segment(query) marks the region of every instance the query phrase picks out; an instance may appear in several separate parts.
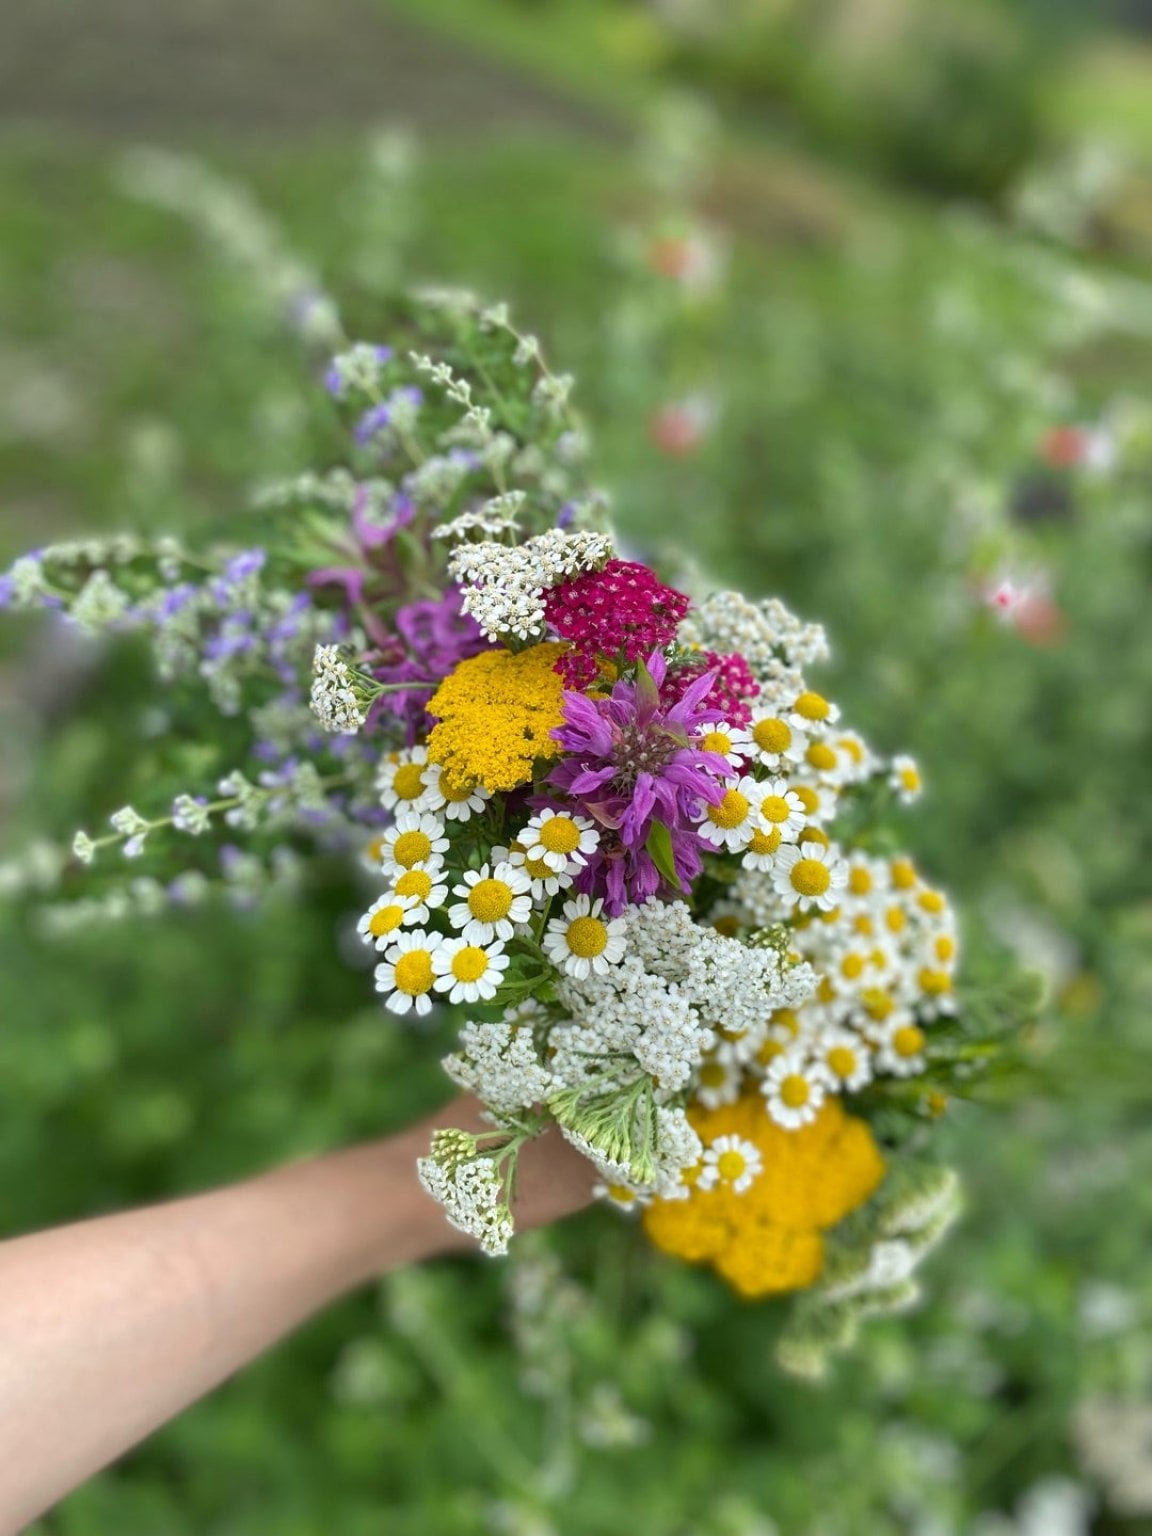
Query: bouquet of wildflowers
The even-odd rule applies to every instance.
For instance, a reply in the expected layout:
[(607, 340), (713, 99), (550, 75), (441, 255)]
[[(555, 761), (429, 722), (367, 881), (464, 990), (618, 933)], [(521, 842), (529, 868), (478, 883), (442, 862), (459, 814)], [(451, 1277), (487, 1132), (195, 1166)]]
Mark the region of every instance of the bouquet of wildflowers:
[(419, 1175), (450, 1221), (494, 1255), (508, 1248), (519, 1150), (551, 1125), (595, 1164), (604, 1201), (637, 1212), (657, 1248), (713, 1269), (745, 1297), (804, 1291), (782, 1354), (797, 1369), (814, 1369), (866, 1312), (904, 1306), (916, 1293), (912, 1269), (957, 1209), (957, 1178), (924, 1156), (934, 1116), (997, 1050), (1005, 1010), (956, 999), (957, 923), (947, 899), (890, 840), (888, 809), (921, 791), (913, 761), (877, 757), (810, 675), (828, 654), (824, 634), (773, 599), (681, 590), (618, 545), (584, 473), (586, 442), (568, 404), (570, 381), (545, 367), (537, 341), (463, 295), (436, 293), (397, 306), (386, 345), (347, 343), (325, 367), (321, 384), (340, 420), (349, 463), (262, 490), (249, 512), (195, 538), (128, 536), (54, 546), (22, 557), (0, 581), (0, 603), (49, 610), (92, 635), (144, 635), (158, 674), (157, 712), (138, 752), (151, 803), (115, 810), (106, 833), (79, 832), (70, 849), (40, 848), (0, 870), (9, 890), (35, 886), (55, 927), (226, 898), (250, 903), (269, 889), (298, 890), (310, 852), (357, 860), (367, 887), (357, 935), (372, 954), (385, 1027), (403, 1028), (436, 1010), (454, 1010), (459, 1030), (444, 1069), (487, 1108), (486, 1130), (437, 1132)]

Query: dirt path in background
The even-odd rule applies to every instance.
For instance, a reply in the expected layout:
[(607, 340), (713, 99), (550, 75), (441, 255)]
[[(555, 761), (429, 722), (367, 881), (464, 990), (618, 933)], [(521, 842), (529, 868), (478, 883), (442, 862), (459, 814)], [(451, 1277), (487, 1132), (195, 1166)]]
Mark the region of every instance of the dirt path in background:
[(19, 125), (73, 130), (108, 138), (177, 139), (240, 135), (281, 139), (382, 121), (410, 123), (423, 134), (548, 129), (599, 135), (610, 131), (597, 115), (487, 58), (388, 13), (376, 0), (80, 0), (0, 0), (0, 127)]

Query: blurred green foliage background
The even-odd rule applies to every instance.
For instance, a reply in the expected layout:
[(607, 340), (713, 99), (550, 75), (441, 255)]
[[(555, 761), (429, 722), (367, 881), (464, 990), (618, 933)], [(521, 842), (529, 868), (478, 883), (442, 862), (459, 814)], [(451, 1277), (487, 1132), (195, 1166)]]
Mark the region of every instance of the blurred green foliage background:
[[(1071, 6), (881, 0), (700, 4), (687, 0), (412, 0), (390, 12), (346, 4), (368, 39), (420, 24), (428, 47), (427, 99), (413, 140), (387, 132), (397, 61), (382, 51), (378, 120), (246, 132), (209, 116), (148, 137), (195, 151), (240, 190), (217, 196), (214, 232), (172, 162), (144, 198), (132, 116), (101, 137), (27, 114), (0, 134), (0, 562), (51, 537), (125, 526), (187, 525), (245, 507), (259, 482), (315, 467), (332, 440), (314, 374), (277, 301), (277, 267), (293, 252), (338, 296), (354, 329), (374, 339), (374, 307), (398, 280), (458, 283), (511, 303), (559, 368), (573, 371), (620, 527), (639, 549), (681, 551), (750, 592), (774, 592), (830, 628), (837, 656), (827, 687), (880, 749), (914, 751), (930, 785), (906, 832), (926, 868), (1048, 979), (1048, 1003), (1022, 1078), (1000, 1105), (951, 1108), (939, 1134), (968, 1181), (968, 1216), (928, 1269), (929, 1300), (916, 1314), (876, 1325), (822, 1387), (787, 1381), (770, 1362), (776, 1310), (740, 1305), (709, 1278), (662, 1261), (610, 1213), (592, 1213), (498, 1265), (446, 1260), (336, 1308), (47, 1517), (43, 1536), (333, 1533), (716, 1536), (1074, 1536), (1152, 1531), (1152, 1284), (1146, 1260), (1152, 1231), (1152, 944), (1148, 590), (1152, 528), (1152, 54)], [(19, 902), (0, 914), (0, 1185), (7, 1233), (176, 1193), (405, 1122), (443, 1094), (436, 1040), (387, 1025), (339, 943), (359, 897), (342, 869), (318, 870), (307, 908), (197, 914), (49, 942)], [(125, 721), (143, 710), (148, 681), (132, 651), (92, 657), (39, 626), (7, 620), (0, 636), (0, 838), (6, 851), (98, 821), (125, 799)], [(299, 50), (337, 16), (299, 3), (280, 14)], [(255, 263), (241, 249), (252, 197), (271, 218)], [(1007, 581), (1034, 600), (1005, 619), (988, 596)]]

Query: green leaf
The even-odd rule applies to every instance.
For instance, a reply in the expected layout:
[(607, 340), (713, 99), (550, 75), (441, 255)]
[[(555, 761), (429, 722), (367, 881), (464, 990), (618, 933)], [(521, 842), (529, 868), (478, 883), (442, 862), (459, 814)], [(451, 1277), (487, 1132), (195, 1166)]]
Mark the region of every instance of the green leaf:
[(642, 660), (636, 661), (636, 689), (638, 702), (642, 708), (654, 709), (659, 703), (659, 689), (650, 671)]
[(646, 850), (664, 879), (675, 888), (679, 889), (682, 884), (676, 869), (671, 834), (669, 828), (657, 819), (652, 825), (646, 844)]

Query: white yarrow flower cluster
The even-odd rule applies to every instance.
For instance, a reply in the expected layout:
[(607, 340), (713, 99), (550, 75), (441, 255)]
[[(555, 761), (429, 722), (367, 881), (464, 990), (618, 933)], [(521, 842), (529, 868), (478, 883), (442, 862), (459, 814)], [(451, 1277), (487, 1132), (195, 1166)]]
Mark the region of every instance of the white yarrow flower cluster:
[(512, 1217), (505, 1200), (504, 1186), (498, 1165), (492, 1158), (480, 1156), (468, 1161), (456, 1163), (438, 1160), (434, 1151), (432, 1156), (420, 1159), (417, 1164), (418, 1176), (423, 1187), (444, 1209), (447, 1220), (452, 1226), (476, 1239), (485, 1253), (496, 1256), (505, 1254), (513, 1231)]
[(600, 567), (614, 554), (610, 537), (596, 532), (566, 532), (557, 528), (514, 547), (491, 541), (460, 544), (449, 558), (449, 574), (464, 588), (463, 609), (476, 620), (485, 636), (494, 641), (511, 636), (523, 640), (543, 638), (545, 628), (543, 592), (579, 572)]
[(313, 677), (310, 699), (311, 708), (325, 731), (334, 734), (354, 735), (365, 725), (367, 717), (356, 692), (353, 674), (341, 655), (338, 645), (316, 645), (313, 663)]
[(511, 1112), (545, 1102), (556, 1085), (556, 1075), (540, 1061), (531, 1026), (531, 1013), (512, 1011), (499, 1022), (468, 1022), (461, 1029), (458, 1050), (444, 1059), (443, 1064), (448, 1074), (459, 1087), (480, 1094), (488, 1106), (498, 1112)]

